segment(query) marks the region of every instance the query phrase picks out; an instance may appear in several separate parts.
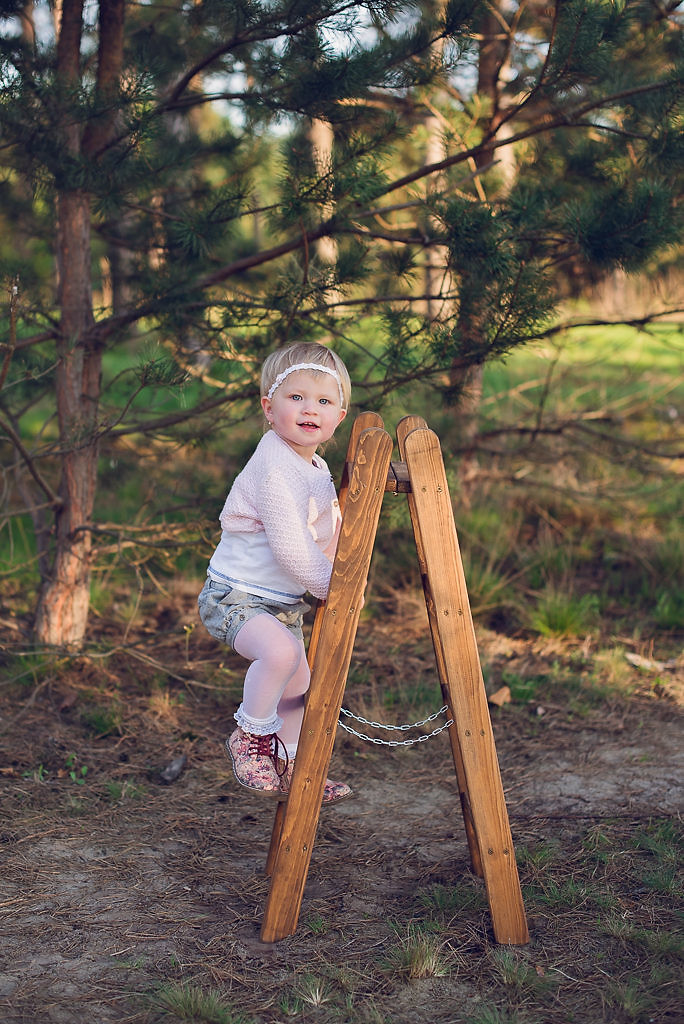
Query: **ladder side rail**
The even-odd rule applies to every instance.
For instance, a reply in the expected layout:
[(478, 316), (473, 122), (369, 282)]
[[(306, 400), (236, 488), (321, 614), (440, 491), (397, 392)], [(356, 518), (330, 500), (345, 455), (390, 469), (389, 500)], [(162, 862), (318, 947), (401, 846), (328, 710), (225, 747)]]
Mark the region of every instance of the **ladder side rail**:
[[(383, 420), (377, 413), (366, 411), (358, 415), (353, 422), (349, 437), (345, 462), (338, 491), (338, 497), (341, 513), (344, 514), (350, 474), (359, 440), (364, 430), (374, 427), (384, 428)], [(280, 800), (276, 809), (265, 869), (265, 875), (269, 877), (272, 873), (282, 832), (284, 816), (284, 802)], [(313, 667), (321, 631), (325, 609), (325, 601), (316, 600), (314, 618), (307, 650), (307, 660), (310, 668)]]
[[(384, 425), (381, 417), (377, 413), (366, 411), (359, 414), (354, 421), (349, 437), (346, 457), (338, 490), (338, 497), (340, 509), (343, 516), (346, 502), (350, 476), (360, 438), (365, 429), (376, 428), (382, 429)], [(326, 602), (316, 601), (315, 615), (308, 647), (307, 658), (310, 669), (313, 665), (319, 639)]]
[(454, 715), (454, 724), (458, 737), (495, 938), (500, 943), (524, 944), (530, 941), (500, 773), (451, 503), (439, 441), (432, 431), (418, 428), (405, 437), (405, 453), (422, 541), (430, 591), (434, 605), (434, 619)]
[[(417, 554), (436, 663), (444, 701), (448, 709), (449, 718), (455, 723), (457, 712), (453, 705), (448, 681), (447, 670), (439, 638), (435, 605), (429, 582), (424, 547), (413, 494), (409, 491), (407, 498)], [(476, 875), (483, 877), (482, 863), (473, 821), (470, 801), (457, 728), (452, 724), (448, 732), (454, 766), (458, 784), (461, 807), (471, 863), (471, 868)], [(401, 459), (405, 461), (405, 439), (411, 431), (417, 429), (427, 429), (427, 422), (420, 416), (405, 416), (397, 425), (397, 443)]]
[(262, 923), (261, 938), (264, 942), (278, 941), (293, 933), (296, 929), (320, 812), (320, 808), (357, 628), (364, 588), (370, 563), (392, 450), (392, 438), (381, 428), (369, 428), (360, 437), (346, 495), (346, 503), (331, 582), (312, 668), (312, 674), (295, 764), (272, 870), (270, 890)]

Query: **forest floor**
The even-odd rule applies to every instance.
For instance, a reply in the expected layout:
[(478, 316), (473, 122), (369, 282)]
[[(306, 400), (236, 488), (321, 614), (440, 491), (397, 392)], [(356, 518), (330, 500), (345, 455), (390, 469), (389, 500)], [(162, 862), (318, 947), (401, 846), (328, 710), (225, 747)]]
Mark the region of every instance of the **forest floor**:
[[(630, 1021), (682, 1022), (681, 941), (675, 938), (682, 889), (672, 851), (682, 840), (684, 671), (681, 657), (662, 669), (608, 666), (623, 682), (589, 706), (542, 696), (490, 709), (531, 933), (529, 946), (502, 948), (494, 942), (483, 884), (471, 871), (447, 734), (414, 746), (389, 750), (338, 733), (331, 775), (351, 782), (356, 798), (322, 812), (296, 935), (270, 946), (259, 943), (259, 927), (269, 886), (264, 873), (274, 806), (239, 790), (221, 748), (232, 722), (239, 668), (228, 660), (218, 672), (219, 646), (182, 626), (193, 615), (189, 594), (184, 608), (126, 638), (129, 652), (70, 660), (39, 682), (0, 689), (0, 850), (0, 1019), (4, 1024), (202, 1021), (218, 1024), (283, 1024), (290, 1020), (414, 1024)], [(490, 693), (506, 677), (542, 679), (564, 668), (595, 680), (599, 654), (590, 646), (477, 631)], [(354, 671), (382, 692), (384, 675), (429, 675), (431, 654), (422, 624), (390, 617), (360, 630)], [(159, 771), (183, 754), (187, 759), (178, 780), (164, 785)], [(116, 727), (105, 722), (107, 707), (116, 709)], [(375, 713), (366, 685), (363, 711)]]

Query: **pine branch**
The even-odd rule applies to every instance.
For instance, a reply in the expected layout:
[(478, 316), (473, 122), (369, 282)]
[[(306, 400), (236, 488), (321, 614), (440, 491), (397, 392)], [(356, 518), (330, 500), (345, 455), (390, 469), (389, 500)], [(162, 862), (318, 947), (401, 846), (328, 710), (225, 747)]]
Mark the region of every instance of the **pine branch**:
[[(504, 139), (497, 139), (494, 131), (490, 133), (477, 145), (465, 151), (446, 158), (440, 161), (424, 165), (410, 173), (394, 180), (382, 189), (380, 194), (386, 195), (431, 175), (455, 166), (478, 154), (482, 150), (495, 150), (558, 129), (571, 129), (576, 127), (576, 120), (591, 112), (621, 101), (659, 91), (667, 87), (671, 84), (662, 80), (648, 85), (638, 86), (584, 104), (569, 114), (564, 114), (525, 129)], [(601, 128), (592, 121), (591, 128)], [(583, 122), (579, 127), (586, 127)]]
[[(684, 311), (684, 307), (673, 307), (666, 310), (648, 313), (641, 317), (631, 317), (616, 319), (593, 318), (577, 319), (572, 319), (552, 326), (542, 331), (538, 331), (530, 334), (530, 342), (551, 337), (577, 327), (598, 327), (629, 326), (639, 329), (643, 329), (653, 322), (665, 320), (670, 317), (679, 317)], [(684, 329), (677, 319), (672, 323), (679, 323), (680, 329)]]

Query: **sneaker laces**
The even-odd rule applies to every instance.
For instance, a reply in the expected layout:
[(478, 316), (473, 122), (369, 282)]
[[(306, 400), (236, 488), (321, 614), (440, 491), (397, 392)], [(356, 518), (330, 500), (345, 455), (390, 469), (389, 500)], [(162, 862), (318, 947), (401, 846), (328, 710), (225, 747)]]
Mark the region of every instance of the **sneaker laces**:
[[(272, 761), (275, 771), (280, 779), (288, 769), (289, 757), (286, 746), (276, 733), (271, 734), (259, 735), (250, 734), (249, 742), (247, 752), (248, 756), (253, 757), (268, 757)], [(283, 749), (284, 758), (279, 756), (278, 752), (279, 746)], [(279, 769), (280, 761), (284, 761), (284, 766), (281, 772)]]

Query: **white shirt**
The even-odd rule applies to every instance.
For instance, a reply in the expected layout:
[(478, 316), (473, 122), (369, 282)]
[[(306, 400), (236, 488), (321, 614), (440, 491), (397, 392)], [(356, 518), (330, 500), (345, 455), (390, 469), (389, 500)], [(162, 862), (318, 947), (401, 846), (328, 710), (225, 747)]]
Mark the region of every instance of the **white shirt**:
[(315, 454), (311, 463), (298, 454), (273, 430), (269, 430), (260, 441), (253, 455), (233, 483), (220, 516), (222, 531), (221, 539), (211, 559), (208, 572), (211, 578), (240, 590), (285, 603), (296, 603), (306, 591), (323, 600), (327, 596), (341, 517), (334, 484), (325, 460)]

